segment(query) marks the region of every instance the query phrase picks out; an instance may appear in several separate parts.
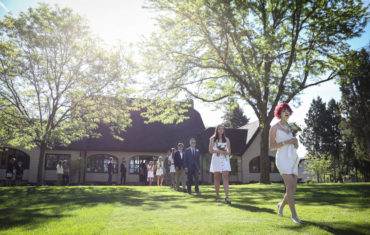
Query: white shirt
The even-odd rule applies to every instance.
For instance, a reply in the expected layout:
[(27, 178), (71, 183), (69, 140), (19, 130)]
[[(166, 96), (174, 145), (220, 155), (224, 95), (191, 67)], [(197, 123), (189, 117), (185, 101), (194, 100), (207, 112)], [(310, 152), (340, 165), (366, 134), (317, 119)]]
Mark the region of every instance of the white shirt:
[(195, 154), (195, 148), (191, 148), (191, 151), (194, 156)]
[(180, 154), (182, 160), (183, 158), (183, 153), (181, 149)]

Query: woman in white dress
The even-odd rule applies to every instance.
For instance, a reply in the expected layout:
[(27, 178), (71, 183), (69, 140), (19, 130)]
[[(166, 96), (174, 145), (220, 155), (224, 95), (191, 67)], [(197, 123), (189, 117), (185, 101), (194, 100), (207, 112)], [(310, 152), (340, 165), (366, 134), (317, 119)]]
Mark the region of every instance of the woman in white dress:
[(164, 157), (160, 156), (156, 164), (157, 185), (159, 186), (162, 186), (163, 185), (164, 175), (164, 169), (163, 171), (164, 165), (163, 158)]
[(155, 168), (152, 161), (150, 161), (147, 167), (148, 175), (149, 186), (152, 186), (152, 182), (154, 177), (154, 172)]
[(215, 129), (215, 134), (210, 138), (209, 153), (213, 154), (211, 163), (210, 168), (210, 172), (214, 173), (216, 196), (216, 202), (220, 202), (219, 192), (221, 175), (222, 173), (224, 191), (225, 193), (225, 201), (227, 204), (231, 204), (231, 202), (228, 195), (229, 191), (229, 186), (228, 175), (231, 170), (229, 155), (231, 152), (230, 142), (228, 138), (226, 138), (224, 129), (224, 125), (218, 125)]
[(297, 138), (294, 138), (288, 126), (287, 120), (292, 115), (292, 110), (287, 103), (282, 103), (276, 107), (275, 112), (276, 118), (280, 120), (277, 124), (273, 125), (270, 130), (270, 151), (277, 150), (276, 157), (276, 165), (283, 179), (286, 186), (286, 193), (282, 202), (278, 203), (278, 216), (283, 217), (283, 210), (284, 206), (288, 203), (291, 211), (291, 220), (296, 223), (301, 223), (297, 215), (295, 208), (294, 194), (296, 190), (297, 185), (298, 169), (298, 156), (294, 148), (298, 148), (298, 142)]
[(176, 170), (174, 164), (174, 155), (176, 151), (175, 147), (174, 149), (173, 147), (171, 150), (171, 155), (169, 156), (168, 163), (170, 166), (170, 172), (172, 180), (173, 189), (176, 190), (176, 185), (175, 178)]

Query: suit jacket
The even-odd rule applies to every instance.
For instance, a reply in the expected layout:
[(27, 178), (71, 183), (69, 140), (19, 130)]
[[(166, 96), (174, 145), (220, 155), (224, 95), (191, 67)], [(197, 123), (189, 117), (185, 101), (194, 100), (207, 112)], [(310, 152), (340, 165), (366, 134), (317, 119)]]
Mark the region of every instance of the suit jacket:
[(142, 174), (147, 175), (148, 174), (147, 165), (144, 163), (142, 167)]
[(169, 166), (168, 161), (169, 156), (167, 156), (166, 158), (165, 156), (164, 163), (164, 168), (167, 172), (170, 168), (170, 164)]
[(175, 168), (178, 167), (178, 169), (182, 169), (180, 168), (182, 167), (186, 168), (184, 166), (184, 150), (183, 153), (183, 158), (181, 159), (180, 151), (178, 150), (177, 150), (174, 155), (174, 164)]
[(113, 163), (109, 162), (108, 165), (108, 174), (114, 173), (114, 170)]
[(121, 163), (120, 171), (121, 173), (126, 174), (126, 167), (124, 163)]
[(196, 148), (195, 150), (195, 154), (192, 153), (191, 148), (189, 148), (185, 150), (184, 159), (184, 166), (185, 170), (186, 168), (190, 171), (200, 170), (200, 154), (198, 150)]

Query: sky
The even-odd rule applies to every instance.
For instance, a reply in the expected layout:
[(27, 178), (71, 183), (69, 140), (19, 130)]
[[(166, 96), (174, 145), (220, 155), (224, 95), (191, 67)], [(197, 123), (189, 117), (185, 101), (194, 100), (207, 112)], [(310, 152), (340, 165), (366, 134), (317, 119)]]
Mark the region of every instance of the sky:
[[(51, 5), (56, 3), (63, 7), (69, 7), (75, 12), (87, 18), (93, 31), (109, 44), (115, 44), (119, 39), (123, 42), (135, 42), (139, 40), (141, 36), (149, 36), (151, 31), (155, 30), (155, 21), (151, 18), (155, 15), (142, 7), (144, 0), (107, 0), (103, 1), (85, 0), (45, 0), (45, 2)], [(302, 102), (299, 107), (292, 110), (294, 112), (289, 121), (298, 123), (304, 126), (304, 119), (309, 109), (311, 101), (319, 96), (327, 103), (331, 99), (340, 100), (341, 98), (339, 87), (333, 80), (320, 85), (309, 88), (303, 91), (299, 96)], [(0, 0), (0, 18), (2, 19), (4, 15), (8, 14), (8, 11), (12, 12), (13, 16), (17, 17), (21, 11), (27, 11), (29, 7), (37, 8), (39, 0)], [(215, 126), (223, 121), (221, 118), (224, 114), (221, 110), (213, 111), (195, 99), (194, 105), (195, 109), (201, 114), (205, 126), (210, 127)], [(349, 43), (353, 49), (358, 49), (370, 43), (370, 24), (365, 29), (366, 32), (359, 38), (352, 39)], [(243, 106), (244, 113), (250, 119), (250, 123), (258, 120), (251, 107)], [(306, 151), (302, 145), (298, 150), (299, 157), (303, 157)], [(364, 0), (365, 4), (370, 4), (370, 0)], [(274, 119), (271, 124), (275, 124), (278, 120)]]

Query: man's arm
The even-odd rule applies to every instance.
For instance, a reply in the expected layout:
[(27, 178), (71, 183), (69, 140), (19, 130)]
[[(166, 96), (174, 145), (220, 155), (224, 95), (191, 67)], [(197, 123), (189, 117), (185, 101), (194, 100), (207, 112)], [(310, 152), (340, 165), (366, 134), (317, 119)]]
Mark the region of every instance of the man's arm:
[(183, 154), (184, 154), (184, 168), (186, 171), (187, 173), (188, 163), (188, 161), (187, 163), (188, 159), (188, 153), (187, 155), (188, 151), (185, 150)]

